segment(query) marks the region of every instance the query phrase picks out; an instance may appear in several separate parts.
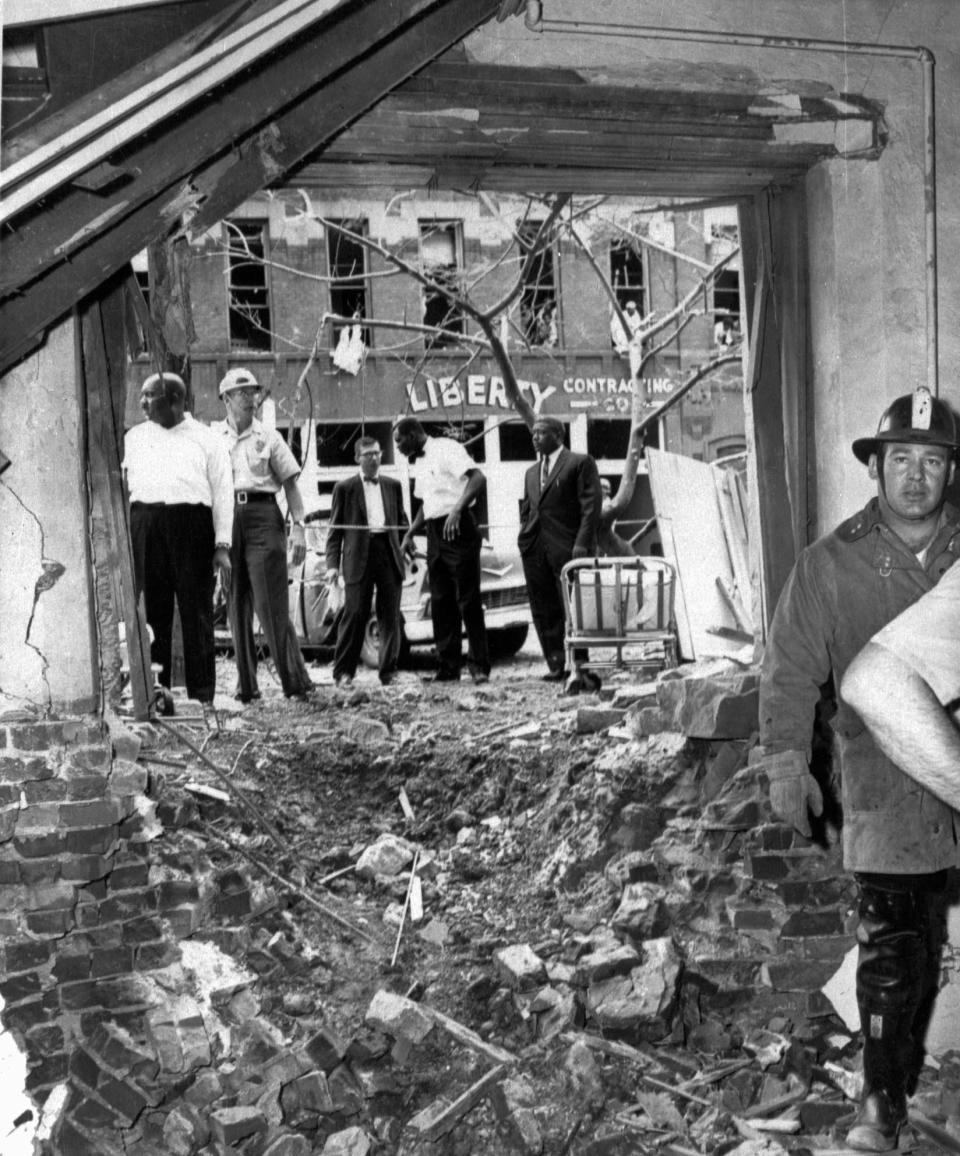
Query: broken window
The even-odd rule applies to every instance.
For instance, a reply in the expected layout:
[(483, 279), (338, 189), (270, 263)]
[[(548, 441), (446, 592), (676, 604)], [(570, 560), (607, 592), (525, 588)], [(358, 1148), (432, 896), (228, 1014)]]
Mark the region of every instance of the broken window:
[[(552, 347), (558, 344), (558, 325), (554, 254), (552, 246), (544, 245), (534, 256), (524, 276), (520, 304), (521, 325), (524, 337), (532, 345)], [(518, 230), (522, 262), (527, 260), (542, 223), (533, 221), (525, 221), (519, 225)]]
[[(498, 426), (500, 457), (501, 462), (516, 461), (535, 461), (537, 456), (532, 443), (531, 431), (523, 421), (507, 421)], [(563, 444), (568, 448), (570, 444), (569, 424), (564, 422)]]
[(717, 346), (730, 346), (738, 344), (741, 336), (740, 327), (740, 276), (738, 270), (724, 269), (718, 273), (714, 282), (713, 297), (714, 339)]
[(242, 219), (225, 222), (228, 257), (228, 311), (230, 344), (231, 350), (269, 350), (271, 346), (271, 317), (270, 294), (267, 263), (267, 244), (268, 224), (266, 220)]
[(644, 261), (642, 248), (639, 243), (626, 239), (611, 243), (610, 251), (610, 282), (619, 305), (624, 310), (629, 301), (633, 301), (641, 318), (646, 314)]
[[(138, 285), (148, 313), (150, 308), (150, 285), (148, 251), (144, 248), (131, 259), (131, 265), (137, 285)], [(136, 347), (134, 351), (134, 355), (142, 355), (150, 352), (149, 336), (141, 320), (138, 312), (134, 311), (135, 323), (135, 332), (133, 338)]]
[[(630, 418), (619, 418), (613, 419), (588, 417), (587, 434), (587, 452), (595, 459), (623, 460), (628, 453), (630, 431), (632, 423)], [(660, 448), (659, 422), (652, 422), (644, 428), (644, 447)]]
[[(419, 221), (420, 263), (421, 271), (439, 286), (447, 288), (454, 293), (460, 292), (459, 276), (462, 264), (462, 248), (461, 225), (459, 221), (430, 221)], [(424, 301), (423, 324), (445, 331), (425, 336), (427, 348), (449, 347), (457, 344), (457, 336), (463, 333), (463, 318), (458, 304), (436, 289), (424, 286)]]
[[(366, 250), (363, 244), (343, 234), (335, 227), (326, 230), (328, 268), (331, 279), (329, 290), (331, 312), (342, 317), (361, 319), (369, 316), (366, 273)], [(362, 219), (335, 219), (330, 223), (340, 226), (358, 236), (367, 236), (367, 222)], [(360, 332), (364, 345), (370, 346), (370, 331), (366, 327)]]

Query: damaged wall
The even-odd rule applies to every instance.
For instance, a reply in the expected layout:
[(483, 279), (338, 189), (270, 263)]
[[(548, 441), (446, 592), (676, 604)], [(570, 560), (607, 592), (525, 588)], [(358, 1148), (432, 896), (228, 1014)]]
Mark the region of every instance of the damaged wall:
[(87, 545), (87, 520), (83, 466), (83, 423), (74, 376), (74, 323), (68, 319), (52, 330), (44, 347), (0, 380), (0, 424), (2, 447), (13, 463), (0, 476), (0, 608), (0, 713), (14, 709), (88, 711), (97, 703), (94, 644), (91, 627), (91, 592)]
[[(578, 0), (553, 0), (544, 7), (544, 31), (534, 31), (514, 22), (485, 24), (465, 40), (468, 59), (478, 63), (574, 68), (588, 84), (618, 78), (651, 88), (750, 91), (781, 104), (783, 116), (774, 129), (785, 140), (804, 126), (785, 123), (804, 97), (868, 100), (883, 108), (886, 139), (879, 159), (859, 155), (857, 142), (840, 127), (838, 148), (849, 155), (819, 163), (806, 178), (810, 276), (813, 451), (816, 482), (809, 527), (811, 538), (830, 528), (870, 496), (872, 484), (849, 450), (852, 439), (871, 433), (888, 401), (927, 380), (925, 194), (924, 181), (924, 86), (922, 45), (935, 54), (941, 392), (948, 402), (960, 403), (960, 388), (953, 368), (960, 357), (960, 280), (954, 255), (960, 243), (960, 142), (956, 94), (960, 80), (960, 38), (952, 5), (941, 0), (919, 2), (798, 4), (752, 0), (694, 0), (659, 11), (640, 0), (596, 0), (587, 15)], [(652, 36), (676, 28), (692, 38), (683, 41)], [(616, 34), (590, 35), (594, 24), (615, 25)], [(791, 41), (789, 45), (749, 41), (753, 35)]]

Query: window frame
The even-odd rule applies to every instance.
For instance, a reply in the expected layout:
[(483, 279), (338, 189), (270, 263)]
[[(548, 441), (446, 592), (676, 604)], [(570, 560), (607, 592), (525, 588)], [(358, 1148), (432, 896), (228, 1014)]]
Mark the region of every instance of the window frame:
[[(463, 220), (455, 218), (420, 218), (417, 222), (418, 259), (420, 272), (434, 280), (442, 280), (436, 274), (436, 269), (447, 269), (452, 280), (456, 279), (464, 271), (464, 253)], [(424, 334), (424, 348), (432, 352), (456, 348), (460, 343), (459, 338), (465, 333), (465, 318), (462, 311), (451, 307), (446, 297), (439, 293), (432, 293), (424, 284), (421, 295), (421, 316), (423, 325), (433, 325), (450, 335), (434, 334)], [(440, 231), (452, 231), (454, 263), (444, 266), (435, 264), (428, 265), (424, 259), (424, 240), (431, 232)], [(441, 325), (427, 319), (432, 302), (442, 302), (447, 308)]]
[[(273, 327), (273, 293), (270, 271), (270, 240), (269, 217), (233, 217), (224, 220), (227, 265), (225, 283), (227, 302), (227, 318), (228, 340), (231, 353), (266, 353), (274, 351)], [(265, 304), (254, 307), (260, 314), (256, 321), (244, 317), (243, 309), (235, 306), (235, 291), (244, 291), (263, 294)], [(262, 287), (234, 283), (233, 269), (247, 265), (263, 269)], [(234, 332), (234, 318), (242, 319), (246, 330), (263, 335), (258, 341), (246, 340)], [(261, 254), (256, 254), (252, 247), (250, 233), (258, 228)], [(237, 230), (244, 237), (250, 257), (238, 245)]]

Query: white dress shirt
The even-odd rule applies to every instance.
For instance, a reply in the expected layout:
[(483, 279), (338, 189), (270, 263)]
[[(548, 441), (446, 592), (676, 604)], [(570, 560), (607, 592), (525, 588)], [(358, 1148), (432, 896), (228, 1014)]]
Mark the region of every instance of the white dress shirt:
[(188, 413), (182, 422), (168, 429), (155, 422), (145, 421), (129, 430), (126, 435), (123, 468), (126, 472), (130, 501), (152, 504), (200, 504), (212, 508), (216, 543), (231, 542), (234, 503), (232, 470), (224, 439), (197, 421)]
[(468, 481), (467, 472), (479, 468), (463, 445), (451, 438), (435, 438), (427, 435), (422, 456), (415, 462), (415, 495), (423, 500), (423, 517), (428, 520), (449, 515), (465, 490)]
[(367, 514), (367, 523), (371, 533), (383, 532), (386, 528), (386, 520), (382, 492), (382, 483), (378, 478), (376, 484), (368, 481), (360, 473)]

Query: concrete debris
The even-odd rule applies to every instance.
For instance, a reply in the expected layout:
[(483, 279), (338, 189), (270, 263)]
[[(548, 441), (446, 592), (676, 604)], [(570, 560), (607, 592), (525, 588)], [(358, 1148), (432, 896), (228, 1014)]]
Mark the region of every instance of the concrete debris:
[(745, 671), (700, 678), (693, 674), (675, 678), (664, 678), (657, 684), (657, 705), (667, 724), (666, 728), (693, 738), (714, 739), (747, 739), (758, 730), (759, 671)]
[[(748, 717), (755, 682), (724, 667), (612, 688), (596, 700), (517, 707), (507, 722), (479, 725), (502, 700), (492, 692), (462, 714), (378, 691), (361, 714), (340, 696), (321, 741), (276, 725), (250, 739), (259, 705), (244, 711), (241, 731), (218, 738), (220, 760), (282, 835), (280, 845), (226, 797), (215, 812), (196, 802), (217, 789), (197, 763), (158, 749), (154, 762), (117, 758), (100, 726), (33, 720), (8, 727), (0, 787), (0, 881), (16, 899), (0, 907), (5, 1035), (30, 1060), (17, 1080), (52, 1111), (51, 1153), (207, 1156), (235, 1151), (255, 1156), (421, 1156), (578, 1151), (595, 1156), (636, 1150), (773, 1153), (761, 1130), (804, 1132), (811, 1150), (836, 1148), (863, 1084), (852, 1020), (853, 889), (829, 834), (816, 844), (780, 824), (770, 810), (762, 773), (747, 764), (756, 726)], [(915, 1108), (960, 1130), (960, 1069), (953, 1031), (922, 1074)], [(428, 923), (397, 941), (379, 925), (384, 906), (402, 913), (415, 854)], [(322, 888), (328, 906), (368, 929), (361, 941), (316, 918), (310, 898)], [(294, 888), (289, 894), (257, 866), (258, 857)], [(940, 1000), (949, 1012), (957, 985), (948, 982)], [(14, 1149), (29, 1120), (3, 1142)]]
[(413, 861), (416, 848), (406, 840), (385, 832), (376, 842), (365, 849), (356, 864), (356, 875), (370, 879), (380, 876), (395, 876)]
[(523, 991), (535, 988), (547, 978), (543, 962), (528, 945), (515, 945), (494, 952), (493, 961), (497, 972), (503, 982), (514, 991)]
[(432, 1029), (433, 1021), (418, 1004), (411, 1000), (381, 989), (376, 993), (367, 1010), (365, 1018), (366, 1023), (395, 1038), (401, 1038), (416, 1043), (422, 1042)]

